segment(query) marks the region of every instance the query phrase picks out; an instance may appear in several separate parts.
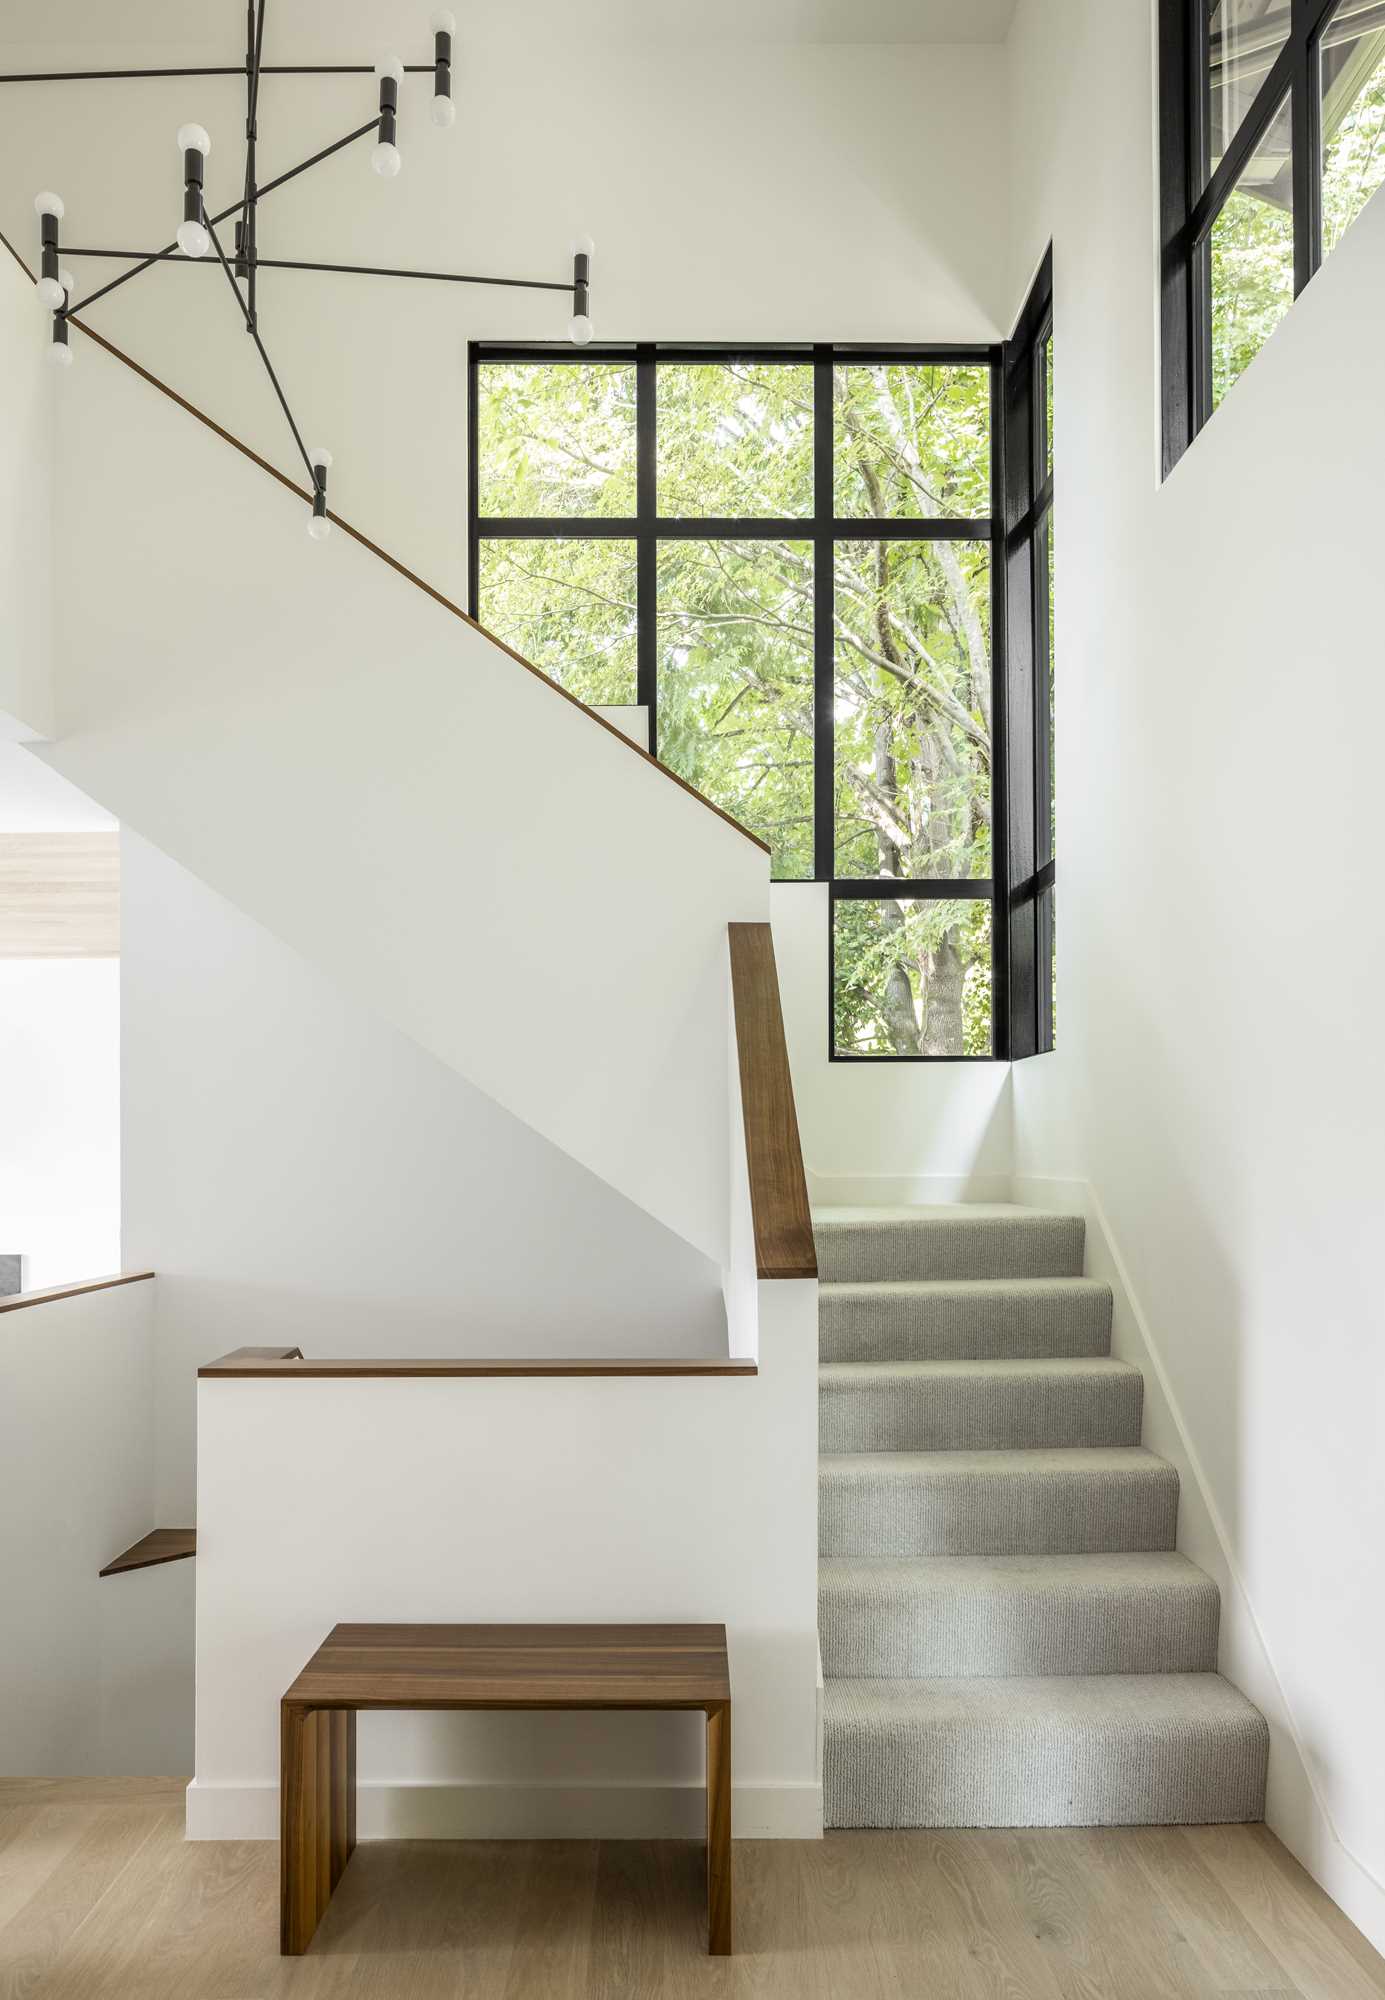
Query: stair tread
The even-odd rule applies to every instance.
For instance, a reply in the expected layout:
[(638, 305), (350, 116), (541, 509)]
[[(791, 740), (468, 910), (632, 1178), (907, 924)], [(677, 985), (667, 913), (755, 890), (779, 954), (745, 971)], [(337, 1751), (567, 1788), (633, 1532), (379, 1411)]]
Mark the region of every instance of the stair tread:
[(977, 1221), (994, 1220), (1001, 1221), (1071, 1219), (1057, 1211), (1042, 1210), (1015, 1203), (962, 1203), (879, 1206), (834, 1205), (814, 1206), (811, 1212), (814, 1223), (856, 1225), (875, 1222), (894, 1224), (904, 1222), (972, 1224)]
[(977, 1376), (999, 1381), (1043, 1377), (1051, 1380), (1060, 1375), (1101, 1379), (1132, 1376), (1142, 1372), (1129, 1363), (1110, 1356), (1037, 1356), (1023, 1357), (872, 1361), (836, 1361), (819, 1363), (819, 1378), (822, 1385), (866, 1387), (897, 1381), (938, 1380)]
[(1177, 1673), (891, 1679), (827, 1678), (824, 1683), (824, 1718), (828, 1728), (844, 1723), (886, 1725), (915, 1718), (931, 1721), (984, 1719), (1027, 1732), (1038, 1715), (1079, 1724), (1107, 1722), (1163, 1727), (1185, 1722), (1266, 1727), (1263, 1717), (1251, 1702), (1217, 1672)]
[(847, 1481), (866, 1476), (909, 1483), (939, 1479), (957, 1480), (974, 1477), (1029, 1478), (1084, 1476), (1104, 1478), (1115, 1472), (1134, 1478), (1177, 1478), (1174, 1466), (1141, 1444), (1116, 1446), (1049, 1447), (825, 1453), (819, 1457), (819, 1479)]
[(833, 1301), (853, 1296), (874, 1300), (892, 1295), (929, 1297), (953, 1295), (968, 1298), (1030, 1294), (1041, 1296), (1070, 1295), (1110, 1297), (1112, 1288), (1104, 1281), (1081, 1276), (1044, 1276), (1040, 1275), (965, 1279), (820, 1280), (819, 1298)]
[(1195, 1590), (1203, 1594), (1218, 1589), (1208, 1574), (1176, 1550), (1073, 1553), (918, 1556), (831, 1556), (819, 1558), (819, 1590), (825, 1592), (896, 1598), (904, 1593), (954, 1595), (963, 1590), (1020, 1596), (1066, 1590), (1075, 1592)]

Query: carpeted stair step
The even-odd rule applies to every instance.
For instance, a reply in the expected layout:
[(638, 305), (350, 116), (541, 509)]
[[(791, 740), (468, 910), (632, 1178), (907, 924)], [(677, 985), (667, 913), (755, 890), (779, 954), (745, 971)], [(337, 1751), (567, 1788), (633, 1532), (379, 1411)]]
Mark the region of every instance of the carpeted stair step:
[(1028, 1361), (1006, 1360), (823, 1364), (819, 1370), (819, 1447), (821, 1452), (976, 1450), (1132, 1445), (1140, 1442), (1143, 1378), (1137, 1369), (1109, 1357)]
[(873, 1361), (984, 1358), (1067, 1357), (1103, 1355), (1110, 1351), (1112, 1295), (1109, 1285), (1080, 1277), (954, 1280), (911, 1280), (823, 1283), (819, 1292), (820, 1359)]
[(1112, 1448), (854, 1453), (824, 1456), (819, 1463), (819, 1545), (822, 1556), (899, 1556), (1075, 1553), (1089, 1551), (1166, 1550), (1174, 1547), (1179, 1488), (1178, 1475), (1171, 1465), (1139, 1446)]
[(830, 1678), (966, 1677), (1194, 1673), (1216, 1669), (1219, 1595), (1212, 1579), (1181, 1555), (1172, 1552), (1039, 1556), (972, 1556), (932, 1558), (825, 1558), (819, 1564), (819, 1631), (824, 1675)]
[(966, 1204), (947, 1207), (877, 1208), (819, 1208), (813, 1214), (821, 1281), (862, 1282), (1080, 1276), (1083, 1268), (1085, 1224), (1083, 1218), (1007, 1205)]
[(1193, 1824), (1258, 1820), (1262, 1817), (1269, 1735), (1263, 1717), (1218, 1674), (1172, 1674), (929, 1680), (829, 1680), (825, 1686), (824, 1805), (829, 1828)]

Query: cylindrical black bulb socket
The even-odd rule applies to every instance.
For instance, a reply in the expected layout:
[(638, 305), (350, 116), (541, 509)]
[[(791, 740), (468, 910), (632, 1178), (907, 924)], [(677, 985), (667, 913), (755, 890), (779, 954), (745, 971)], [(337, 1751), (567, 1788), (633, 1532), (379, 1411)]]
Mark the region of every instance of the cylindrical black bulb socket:
[(380, 77), (380, 104), (379, 138), (381, 144), (396, 145), (398, 93), (398, 85), (392, 74)]
[(59, 283), (59, 224), (57, 215), (46, 213), (41, 216), (41, 277)]
[(185, 184), (183, 218), (187, 222), (200, 222), (202, 218), (202, 193), (204, 178), (204, 154), (198, 148), (187, 148), (184, 155), (184, 172)]
[(449, 32), (440, 30), (435, 34), (434, 96), (451, 98), (451, 73), (452, 37)]

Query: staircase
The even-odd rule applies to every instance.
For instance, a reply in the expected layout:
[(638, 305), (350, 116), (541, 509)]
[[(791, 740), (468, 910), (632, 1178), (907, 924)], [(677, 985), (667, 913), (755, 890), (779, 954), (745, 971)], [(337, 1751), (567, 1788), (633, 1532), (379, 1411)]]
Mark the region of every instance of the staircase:
[(825, 1684), (824, 1805), (827, 1827), (1106, 1825), (1259, 1820), (1263, 1812), (1268, 1733), (1262, 1716), (1216, 1672), (1220, 1593), (1209, 1577), (1175, 1550), (1178, 1473), (1141, 1446), (1143, 1375), (1110, 1355), (1111, 1290), (1083, 1276), (1084, 1220), (1012, 1206), (817, 1210), (814, 1219), (820, 1267), (819, 1626)]

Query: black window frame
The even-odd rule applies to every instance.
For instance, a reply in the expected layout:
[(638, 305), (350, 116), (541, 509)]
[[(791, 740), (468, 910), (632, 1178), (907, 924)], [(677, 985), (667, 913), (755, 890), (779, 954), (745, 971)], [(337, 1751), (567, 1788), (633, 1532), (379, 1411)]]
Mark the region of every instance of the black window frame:
[(1208, 174), (1208, 11), (1206, 0), (1159, 0), (1159, 101), (1163, 472), (1168, 476), (1212, 414), (1212, 306), (1209, 265), (1210, 233), (1257, 147), (1287, 97), (1290, 103), (1295, 300), (1322, 264), (1320, 47), (1322, 37), (1341, 0), (1290, 0), (1289, 32), (1215, 172)]
[(1047, 413), (1047, 362), (1054, 324), (1053, 257), (1048, 247), (1005, 352), (1004, 389), (1005, 480), (1004, 489), (1009, 764), (1007, 774), (1010, 873), (1007, 906), (1011, 1060), (1052, 1052), (1054, 1045), (1053, 996), (1054, 908), (1056, 889), (1052, 781), (1052, 719), (1049, 696), (1050, 638), (1049, 538), (1053, 524), (1055, 487)]
[[(1010, 927), (1005, 918), (1008, 854), (1007, 719), (1011, 704), (1007, 682), (1005, 520), (1005, 345), (1001, 343), (784, 344), (556, 343), (472, 340), (468, 346), (468, 610), (480, 619), (480, 550), (483, 540), (610, 538), (635, 543), (637, 588), (636, 704), (648, 712), (650, 755), (658, 753), (657, 553), (662, 540), (794, 540), (814, 547), (814, 867), (811, 876), (774, 878), (777, 886), (827, 886), (827, 1056), (840, 1063), (972, 1063), (1010, 1060), (1011, 1041), (1009, 974)], [(992, 876), (965, 879), (852, 877), (835, 876), (835, 726), (834, 546), (838, 540), (970, 541), (988, 544), (991, 576), (992, 810)], [(856, 1054), (837, 1050), (833, 1007), (836, 904), (851, 899), (990, 902), (992, 909), (992, 1048), (986, 1055)], [(490, 362), (573, 365), (633, 362), (636, 373), (636, 513), (632, 516), (483, 516), (479, 510), (479, 367)], [(900, 517), (890, 521), (835, 515), (832, 369), (838, 365), (987, 367), (990, 387), (991, 514), (977, 519)], [(814, 372), (814, 509), (800, 518), (659, 516), (657, 512), (657, 370), (660, 365), (812, 365)]]

